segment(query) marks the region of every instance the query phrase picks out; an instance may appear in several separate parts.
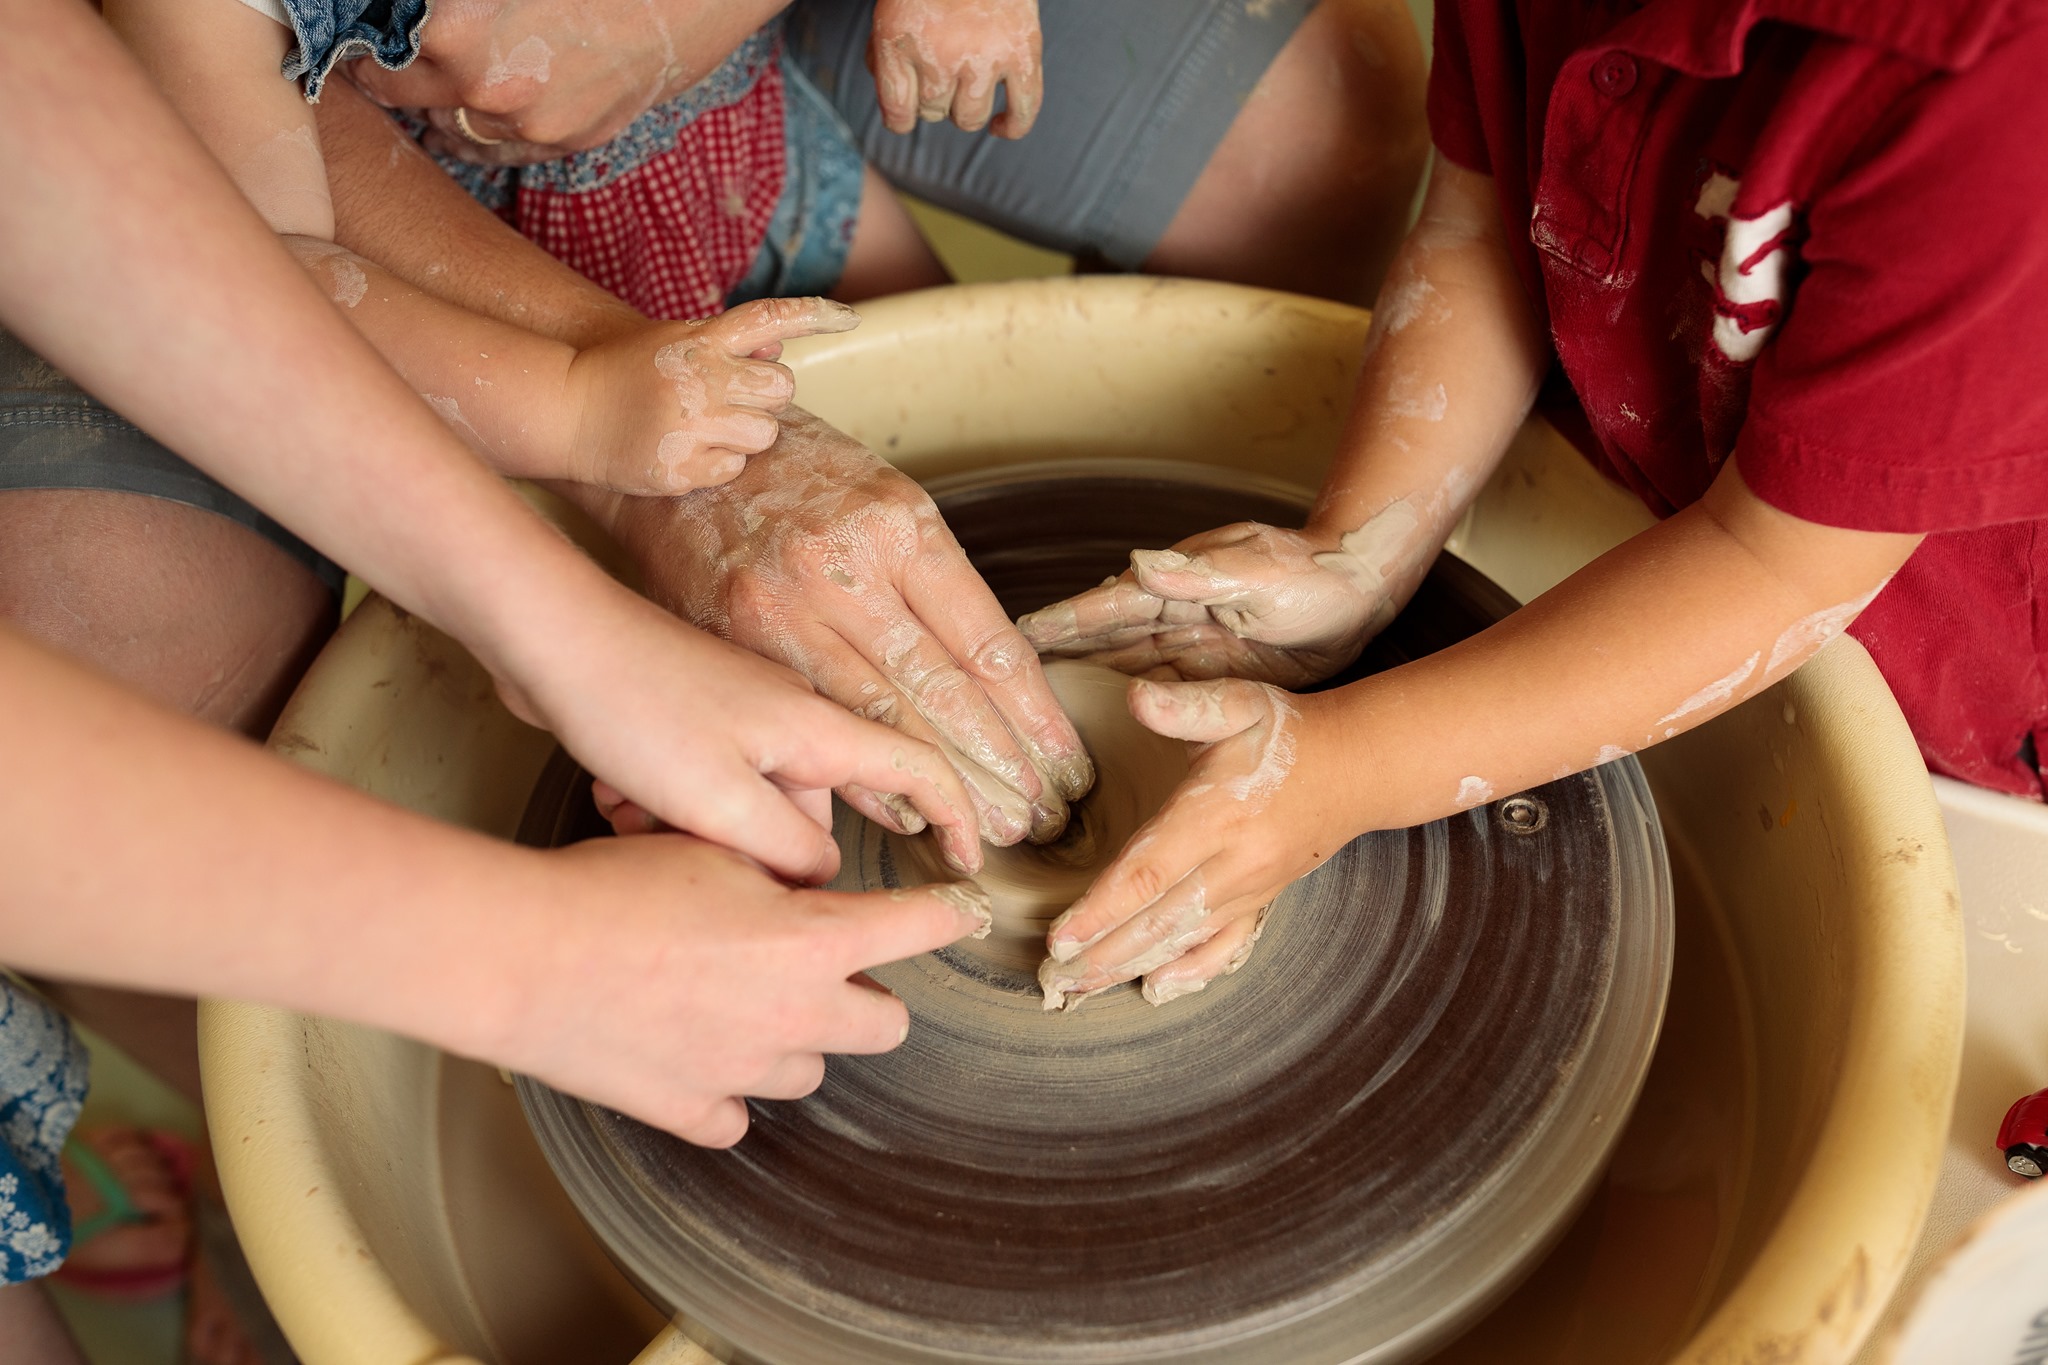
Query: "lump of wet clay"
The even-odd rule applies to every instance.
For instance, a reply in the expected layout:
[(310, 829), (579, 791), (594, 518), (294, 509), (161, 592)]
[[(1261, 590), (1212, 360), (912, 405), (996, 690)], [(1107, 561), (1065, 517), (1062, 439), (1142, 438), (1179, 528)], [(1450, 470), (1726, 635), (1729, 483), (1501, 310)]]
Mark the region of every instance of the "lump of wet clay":
[[(985, 866), (977, 879), (992, 899), (993, 929), (987, 939), (963, 947), (1033, 978), (1046, 954), (1046, 935), (1052, 922), (1076, 900), (1187, 775), (1187, 744), (1149, 731), (1130, 715), (1126, 699), (1129, 677), (1104, 667), (1072, 660), (1049, 660), (1044, 667), (1050, 686), (1095, 761), (1096, 785), (1074, 805), (1066, 831), (1048, 843), (985, 849)], [(929, 833), (911, 837), (888, 835), (905, 884), (952, 879)]]

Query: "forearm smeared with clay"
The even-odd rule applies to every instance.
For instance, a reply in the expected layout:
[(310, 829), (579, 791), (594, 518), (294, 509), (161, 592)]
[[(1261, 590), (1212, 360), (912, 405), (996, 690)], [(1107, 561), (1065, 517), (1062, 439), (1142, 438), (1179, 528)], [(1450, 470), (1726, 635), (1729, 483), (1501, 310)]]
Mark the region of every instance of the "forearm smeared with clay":
[(1197, 535), (1166, 551), (1134, 551), (1131, 570), (1112, 583), (1025, 617), (1019, 624), (1039, 649), (1158, 679), (1240, 676), (1297, 688), (1345, 667), (1411, 596), (1468, 502), (1489, 476), (1530, 405), (1549, 355), (1506, 253), (1490, 181), (1440, 160), (1421, 217), (1404, 242), (1378, 299), (1345, 439), (1308, 524), (1298, 532), (1246, 522)]
[(852, 328), (859, 319), (852, 309), (824, 298), (760, 299), (704, 321), (641, 325), (581, 349), (448, 302), (347, 249), (317, 238), (287, 237), (287, 245), (362, 333), (467, 444), (503, 475), (544, 480), (561, 479), (644, 496), (668, 496), (727, 481), (777, 437), (777, 416), (794, 394), (794, 376), (774, 360), (784, 340)]
[(1262, 912), (1287, 886), (1363, 831), (1418, 825), (1623, 756), (1700, 725), (1788, 674), (1843, 631), (1911, 553), (1919, 537), (1828, 528), (1791, 517), (1754, 497), (1731, 462), (1702, 501), (1619, 547), (1497, 625), (1451, 648), (1328, 693), (1293, 698), (1267, 685), (1238, 679), (1133, 685), (1132, 710), (1148, 727), (1201, 742), (1189, 780), (1052, 932), (1045, 984), (1049, 1004), (1142, 974), (1154, 1001), (1193, 990), (1244, 959)]

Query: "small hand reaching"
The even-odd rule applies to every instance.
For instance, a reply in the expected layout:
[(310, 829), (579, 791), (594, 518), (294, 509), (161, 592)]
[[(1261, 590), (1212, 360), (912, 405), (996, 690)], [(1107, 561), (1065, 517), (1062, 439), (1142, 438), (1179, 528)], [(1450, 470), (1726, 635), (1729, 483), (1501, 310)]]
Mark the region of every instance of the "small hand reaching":
[[(941, 122), (949, 117), (960, 129), (971, 132), (986, 127), (997, 136), (1014, 139), (1027, 135), (1042, 102), (1041, 37), (1037, 0), (877, 0), (873, 14), (868, 62), (875, 79), (885, 124), (893, 133), (908, 133), (918, 121)], [(997, 86), (1005, 87), (1006, 111), (992, 116)]]
[(794, 397), (794, 375), (777, 361), (783, 342), (805, 336), (851, 330), (860, 320), (855, 310), (826, 298), (758, 299), (704, 321), (652, 324), (583, 350), (571, 362), (567, 384), (568, 411), (576, 415), (567, 478), (633, 495), (665, 496), (726, 482), (739, 475), (747, 458), (772, 446), (779, 429), (777, 418)]
[(1263, 683), (1224, 679), (1189, 683), (1132, 682), (1129, 701), (1133, 715), (1151, 730), (1196, 744), (1188, 777), (1071, 909), (1052, 925), (1040, 978), (1047, 1009), (1058, 1008), (1123, 981), (1143, 977), (1145, 997), (1156, 1005), (1203, 988), (1214, 976), (1236, 970), (1251, 953), (1269, 908), (1287, 886), (1322, 863), (1357, 833), (1332, 812), (1330, 757), (1343, 752), (1343, 742), (1327, 733), (1336, 714), (1323, 697), (1296, 697)]
[(1248, 522), (1198, 534), (1167, 550), (1134, 550), (1130, 570), (1101, 586), (1025, 616), (1018, 625), (1040, 652), (1090, 660), (1134, 675), (1163, 680), (1237, 677), (1297, 688), (1329, 677), (1348, 665), (1394, 614), (1396, 575), (1362, 572), (1340, 540)]

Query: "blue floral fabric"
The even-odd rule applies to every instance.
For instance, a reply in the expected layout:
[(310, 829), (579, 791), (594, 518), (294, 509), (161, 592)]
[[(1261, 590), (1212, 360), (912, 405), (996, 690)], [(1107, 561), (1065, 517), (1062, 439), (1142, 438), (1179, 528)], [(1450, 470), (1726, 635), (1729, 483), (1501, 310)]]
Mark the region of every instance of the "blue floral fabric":
[(7, 977), (0, 974), (0, 1283), (13, 1283), (48, 1275), (59, 1266), (70, 1246), (71, 1221), (59, 1159), (64, 1143), (77, 1119), (87, 1086), (88, 1059), (84, 1048), (61, 1013)]

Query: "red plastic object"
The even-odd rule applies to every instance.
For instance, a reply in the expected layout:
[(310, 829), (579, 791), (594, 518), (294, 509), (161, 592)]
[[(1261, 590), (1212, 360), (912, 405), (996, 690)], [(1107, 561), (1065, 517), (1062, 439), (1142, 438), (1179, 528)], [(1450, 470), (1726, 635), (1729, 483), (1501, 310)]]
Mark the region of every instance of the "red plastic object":
[(2039, 1178), (2048, 1168), (2048, 1088), (2020, 1098), (2011, 1106), (2000, 1126), (1997, 1143), (2010, 1169), (2026, 1178)]

